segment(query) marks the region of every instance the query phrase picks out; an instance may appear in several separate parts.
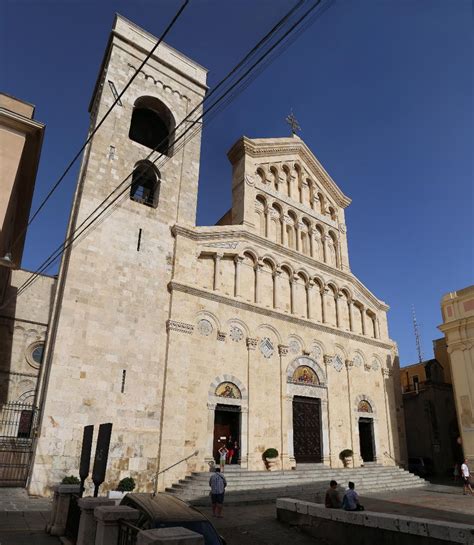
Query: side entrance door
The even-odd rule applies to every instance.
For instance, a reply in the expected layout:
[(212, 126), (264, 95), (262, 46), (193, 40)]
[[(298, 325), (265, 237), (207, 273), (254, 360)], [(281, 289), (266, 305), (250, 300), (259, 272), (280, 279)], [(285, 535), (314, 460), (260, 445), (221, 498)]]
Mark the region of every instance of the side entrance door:
[(321, 420), (321, 406), (320, 399), (295, 396), (293, 399), (293, 427), (294, 455), (297, 463), (322, 463)]
[(375, 459), (375, 451), (373, 429), (373, 419), (369, 418), (359, 418), (359, 425), (360, 449), (361, 456), (364, 462), (373, 462)]

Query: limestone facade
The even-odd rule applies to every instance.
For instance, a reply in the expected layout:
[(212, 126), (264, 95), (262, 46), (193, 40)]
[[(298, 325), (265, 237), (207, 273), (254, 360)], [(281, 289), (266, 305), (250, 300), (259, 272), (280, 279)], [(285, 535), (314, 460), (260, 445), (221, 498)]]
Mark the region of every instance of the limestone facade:
[[(295, 431), (295, 402), (316, 406), (317, 427), (312, 420), (315, 448), (314, 462), (340, 466), (339, 453), (344, 447), (354, 450), (354, 465), (362, 464), (360, 429), (371, 430), (372, 460), (387, 465), (405, 462), (404, 429), (397, 350), (387, 331), (387, 305), (375, 297), (350, 271), (344, 210), (350, 202), (299, 137), (264, 139), (240, 138), (231, 150), (233, 205), (217, 227), (195, 227), (200, 150), (200, 131), (180, 145), (181, 122), (195, 107), (197, 116), (206, 90), (206, 70), (163, 43), (94, 138), (84, 156), (69, 227), (71, 233), (128, 174), (142, 169), (143, 179), (133, 177), (120, 200), (100, 223), (66, 253), (61, 265), (45, 356), (41, 424), (30, 488), (31, 492), (44, 494), (67, 473), (77, 472), (83, 425), (113, 422), (106, 488), (111, 488), (124, 476), (133, 475), (140, 490), (152, 490), (155, 475), (198, 450), (197, 455), (159, 476), (159, 490), (194, 470), (205, 470), (215, 455), (218, 415), (234, 412), (241, 468), (263, 470), (262, 453), (269, 446), (279, 450), (281, 468), (292, 469), (297, 463)], [(122, 89), (156, 39), (117, 15), (91, 105), (91, 128), (114, 101), (113, 88)], [(159, 117), (169, 146), (153, 168), (146, 162), (150, 151), (148, 136), (136, 127), (149, 115)], [(299, 428), (307, 447), (310, 438)]]
[(447, 294), (442, 298), (441, 305), (443, 324), (438, 327), (445, 334), (447, 349), (451, 364), (451, 370), (458, 422), (461, 438), (463, 453), (470, 463), (474, 465), (474, 285)]

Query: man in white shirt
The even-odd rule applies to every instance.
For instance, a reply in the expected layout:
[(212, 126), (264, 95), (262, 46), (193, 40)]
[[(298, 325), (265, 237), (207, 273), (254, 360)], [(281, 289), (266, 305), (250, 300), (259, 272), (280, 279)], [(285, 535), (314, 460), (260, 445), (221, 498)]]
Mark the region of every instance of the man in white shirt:
[(461, 466), (461, 475), (463, 482), (463, 495), (469, 492), (472, 496), (473, 495), (473, 491), (471, 487), (470, 480), (470, 474), (469, 469), (467, 464), (467, 460), (466, 458)]

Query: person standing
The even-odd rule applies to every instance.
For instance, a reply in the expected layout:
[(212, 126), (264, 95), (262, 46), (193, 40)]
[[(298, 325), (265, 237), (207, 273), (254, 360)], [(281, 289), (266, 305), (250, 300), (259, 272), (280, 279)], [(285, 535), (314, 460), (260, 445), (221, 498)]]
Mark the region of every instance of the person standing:
[(227, 483), (225, 478), (220, 472), (220, 468), (215, 468), (214, 472), (211, 476), (209, 481), (209, 485), (211, 488), (211, 499), (213, 516), (220, 518), (222, 518), (222, 511), (223, 507), (225, 490)]
[(220, 456), (220, 471), (224, 472), (225, 462), (226, 464), (226, 459), (228, 452), (228, 448), (227, 450), (226, 446), (222, 446), (218, 451)]
[(463, 494), (467, 494), (468, 492), (472, 495), (473, 495), (473, 491), (470, 482), (470, 473), (469, 468), (467, 464), (467, 460), (466, 458), (461, 466), (461, 475), (463, 483)]

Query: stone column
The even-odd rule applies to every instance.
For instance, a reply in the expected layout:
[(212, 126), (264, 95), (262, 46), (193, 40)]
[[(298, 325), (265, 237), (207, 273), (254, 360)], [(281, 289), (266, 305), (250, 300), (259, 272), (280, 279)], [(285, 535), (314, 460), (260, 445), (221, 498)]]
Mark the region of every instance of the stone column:
[(62, 484), (57, 487), (57, 502), (55, 512), (55, 519), (50, 528), (50, 535), (63, 536), (65, 532), (70, 503), (72, 495), (80, 495), (80, 485), (62, 485)]
[(213, 466), (215, 462), (213, 454), (214, 436), (214, 432), (215, 412), (216, 404), (208, 402), (207, 405), (208, 412), (207, 415), (207, 438), (205, 458), (205, 462), (211, 467)]
[(326, 309), (326, 305), (325, 300), (327, 289), (323, 287), (320, 291), (321, 303), (321, 309), (322, 315), (321, 317), (322, 323), (327, 323)]
[(336, 327), (339, 328), (340, 328), (340, 304), (339, 302), (341, 297), (340, 293), (336, 293), (335, 296), (335, 302), (336, 322)]
[(286, 395), (284, 399), (284, 404), (286, 416), (287, 438), (287, 457), (288, 461), (287, 462), (290, 468), (296, 467), (296, 461), (294, 455), (293, 428), (293, 395)]
[(300, 238), (301, 234), (300, 224), (297, 219), (294, 226), (295, 240), (295, 247), (296, 251), (302, 251), (301, 246), (302, 246)]
[(248, 421), (249, 417), (249, 412), (248, 407), (241, 406), (241, 433), (240, 466), (243, 470), (248, 468), (248, 443), (249, 425)]
[(235, 297), (240, 297), (241, 293), (241, 266), (243, 259), (243, 257), (237, 255), (234, 259), (235, 267), (235, 278), (234, 293)]
[(261, 294), (260, 292), (261, 290), (260, 283), (261, 285), (260, 278), (262, 268), (262, 264), (260, 263), (256, 263), (255, 268), (255, 303), (260, 304), (261, 300)]
[[(247, 353), (247, 389), (248, 393), (247, 404), (247, 410), (250, 407), (252, 396), (251, 365), (251, 353), (256, 350), (258, 342), (257, 338), (246, 337)], [(245, 436), (242, 430), (241, 437), (241, 454), (245, 453), (247, 462), (247, 470), (251, 465), (251, 461), (250, 450), (251, 446), (250, 435), (249, 415), (247, 411), (246, 419), (247, 423), (247, 428)], [(243, 422), (245, 418), (242, 416)], [(245, 451), (243, 450), (245, 445)]]
[(273, 280), (274, 296), (273, 301), (275, 310), (280, 308), (280, 301), (279, 294), (280, 284), (281, 270), (275, 270), (273, 273)]
[(280, 388), (280, 455), (281, 469), (284, 470), (285, 468), (285, 452), (284, 429), (284, 409), (283, 404), (284, 388), (286, 383), (284, 369), (283, 359), (288, 353), (288, 347), (283, 345), (278, 345), (279, 361), (280, 365), (279, 368), (280, 378), (279, 382)]
[(224, 254), (220, 253), (216, 253), (214, 257), (215, 262), (214, 271), (214, 278), (213, 287), (214, 291), (218, 291), (220, 287), (219, 276), (220, 278), (220, 262)]
[(349, 371), (353, 366), (353, 360), (347, 360), (345, 361), (348, 392), (349, 419), (350, 432), (351, 450), (353, 451), (352, 462), (352, 466), (355, 467), (355, 462), (356, 454), (354, 450), (353, 429), (353, 416), (351, 395), (350, 380), (349, 375)]
[(104, 498), (85, 497), (78, 500), (78, 504), (81, 510), (81, 514), (77, 539), (77, 545), (88, 545), (96, 543), (95, 542), (97, 522), (94, 515), (94, 508), (101, 506), (115, 506), (115, 500)]
[(329, 436), (329, 422), (328, 399), (321, 399), (321, 407), (322, 429), (323, 463), (326, 465), (331, 464), (330, 437)]
[(97, 528), (95, 541), (95, 545), (116, 545), (118, 541), (120, 520), (132, 521), (133, 522), (139, 518), (140, 512), (137, 510), (127, 506), (117, 506), (113, 507), (103, 506), (94, 508), (94, 515), (97, 521)]
[(204, 545), (204, 536), (183, 527), (173, 527), (169, 528), (164, 528), (140, 531), (137, 536), (137, 545)]
[(283, 214), (282, 223), (282, 245), (288, 247), (288, 236), (286, 227), (288, 223), (287, 221), (287, 217), (284, 212)]
[(353, 304), (352, 300), (348, 300), (349, 319), (349, 325), (350, 331), (352, 331), (354, 330), (353, 325)]
[(307, 296), (307, 318), (309, 319), (313, 319), (313, 292), (314, 284), (312, 281), (308, 281), (306, 292)]
[(328, 256), (327, 241), (327, 237), (324, 233), (321, 237), (321, 241), (323, 253), (323, 259), (324, 263), (327, 263), (328, 261)]
[(366, 335), (366, 326), (365, 315), (366, 317), (365, 307), (360, 306), (361, 319), (362, 333), (364, 335)]
[(290, 278), (290, 311), (293, 315), (295, 312), (295, 277), (293, 276), (291, 277)]
[(310, 249), (310, 255), (313, 259), (314, 257), (314, 229), (312, 228), (310, 228), (308, 232), (309, 241)]
[(391, 371), (382, 367), (381, 370), (382, 376), (382, 380), (384, 396), (385, 411), (386, 419), (387, 432), (388, 450), (388, 454), (393, 462), (392, 446), (391, 431), (391, 424), (389, 416), (388, 405), (388, 397), (386, 385), (386, 381), (388, 380), (391, 375)]

